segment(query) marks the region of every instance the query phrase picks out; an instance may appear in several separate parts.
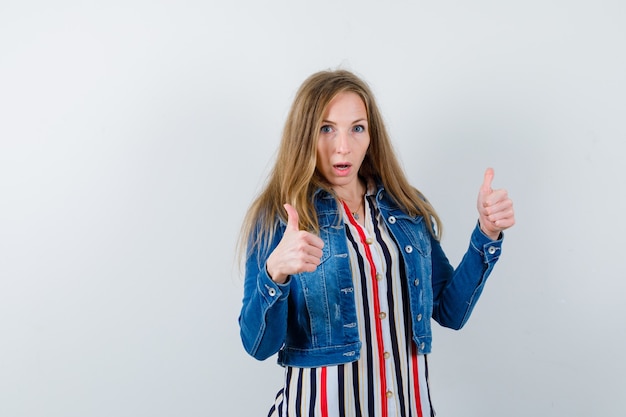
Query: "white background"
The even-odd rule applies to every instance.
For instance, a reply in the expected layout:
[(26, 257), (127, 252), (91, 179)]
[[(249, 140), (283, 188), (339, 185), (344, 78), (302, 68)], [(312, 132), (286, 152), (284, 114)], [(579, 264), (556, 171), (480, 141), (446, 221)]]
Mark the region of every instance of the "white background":
[(0, 6), (0, 417), (264, 416), (281, 382), (282, 371), (273, 358), (259, 363), (245, 354), (239, 339), (237, 322), (243, 285), (234, 250), (243, 214), (266, 178), (295, 89), (314, 71), (339, 67), (352, 70), (371, 83), (410, 180), (430, 198), (444, 220), (444, 247), (455, 264), (464, 251), (476, 217), (475, 200), (485, 167), (495, 167), (494, 187), (506, 187), (516, 204), (518, 224), (506, 234), (504, 253), (469, 324), (460, 333), (436, 327), (430, 364), (432, 397), (439, 416), (626, 416), (626, 307), (624, 157), (626, 102), (626, 4), (622, 0), (428, 1), (113, 1), (89, 2), (1, 1)]

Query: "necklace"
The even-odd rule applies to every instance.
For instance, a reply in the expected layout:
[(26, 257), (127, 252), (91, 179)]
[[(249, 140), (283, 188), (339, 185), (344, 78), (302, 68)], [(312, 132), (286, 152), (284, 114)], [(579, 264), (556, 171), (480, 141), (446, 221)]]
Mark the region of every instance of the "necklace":
[(360, 216), (359, 217), (359, 212), (363, 204), (363, 200), (361, 198), (360, 203), (356, 211), (351, 212), (351, 213), (355, 220), (359, 220)]
[(362, 207), (363, 207), (366, 190), (366, 188), (363, 183), (363, 189), (362, 193), (360, 197), (359, 204), (356, 210), (352, 211), (349, 206), (347, 202), (347, 200), (341, 199), (341, 200), (344, 204), (346, 211), (350, 211), (351, 214), (354, 219), (358, 221), (360, 217), (359, 213)]

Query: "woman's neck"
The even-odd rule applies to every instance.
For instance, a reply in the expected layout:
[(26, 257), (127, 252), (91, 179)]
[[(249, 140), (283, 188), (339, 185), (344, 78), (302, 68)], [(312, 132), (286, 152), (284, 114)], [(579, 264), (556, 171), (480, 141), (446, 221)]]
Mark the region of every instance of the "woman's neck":
[(349, 187), (333, 188), (338, 198), (344, 201), (350, 205), (356, 205), (360, 204), (364, 196), (366, 191), (366, 187), (364, 183), (359, 179), (353, 187)]

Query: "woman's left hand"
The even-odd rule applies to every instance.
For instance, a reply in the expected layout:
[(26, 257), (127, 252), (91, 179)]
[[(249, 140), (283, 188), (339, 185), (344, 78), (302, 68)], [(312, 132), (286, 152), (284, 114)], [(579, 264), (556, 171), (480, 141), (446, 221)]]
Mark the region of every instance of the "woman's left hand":
[(494, 171), (491, 167), (485, 171), (484, 180), (479, 192), (477, 202), (477, 207), (479, 215), (479, 224), (483, 233), (493, 240), (498, 240), (502, 231), (513, 226), (515, 222), (513, 203), (505, 189), (498, 189), (494, 190), (491, 185), (494, 175)]

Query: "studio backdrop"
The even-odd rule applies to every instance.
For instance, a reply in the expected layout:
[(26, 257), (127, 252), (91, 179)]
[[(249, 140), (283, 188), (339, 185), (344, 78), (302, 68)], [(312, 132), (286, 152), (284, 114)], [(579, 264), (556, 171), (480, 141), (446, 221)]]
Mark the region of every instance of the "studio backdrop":
[(429, 358), (432, 401), (439, 416), (626, 416), (626, 304), (624, 160), (626, 100), (626, 2), (614, 0), (438, 1), (134, 1), (27, 1), (0, 2), (0, 417), (76, 417), (265, 416), (284, 377), (275, 357), (261, 363), (248, 356), (241, 345), (237, 320), (243, 291), (243, 276), (235, 249), (244, 212), (263, 185), (273, 160), (287, 112), (299, 84), (314, 71), (338, 68), (350, 69), (369, 83), (377, 97), (397, 152), (410, 179), (432, 202), (444, 222), (443, 246), (453, 264), (459, 263), (476, 221), (476, 196), (486, 167), (495, 168), (494, 188), (507, 188), (515, 203), (517, 224), (505, 234), (503, 253), (467, 326), (458, 333), (434, 325), (433, 351)]

